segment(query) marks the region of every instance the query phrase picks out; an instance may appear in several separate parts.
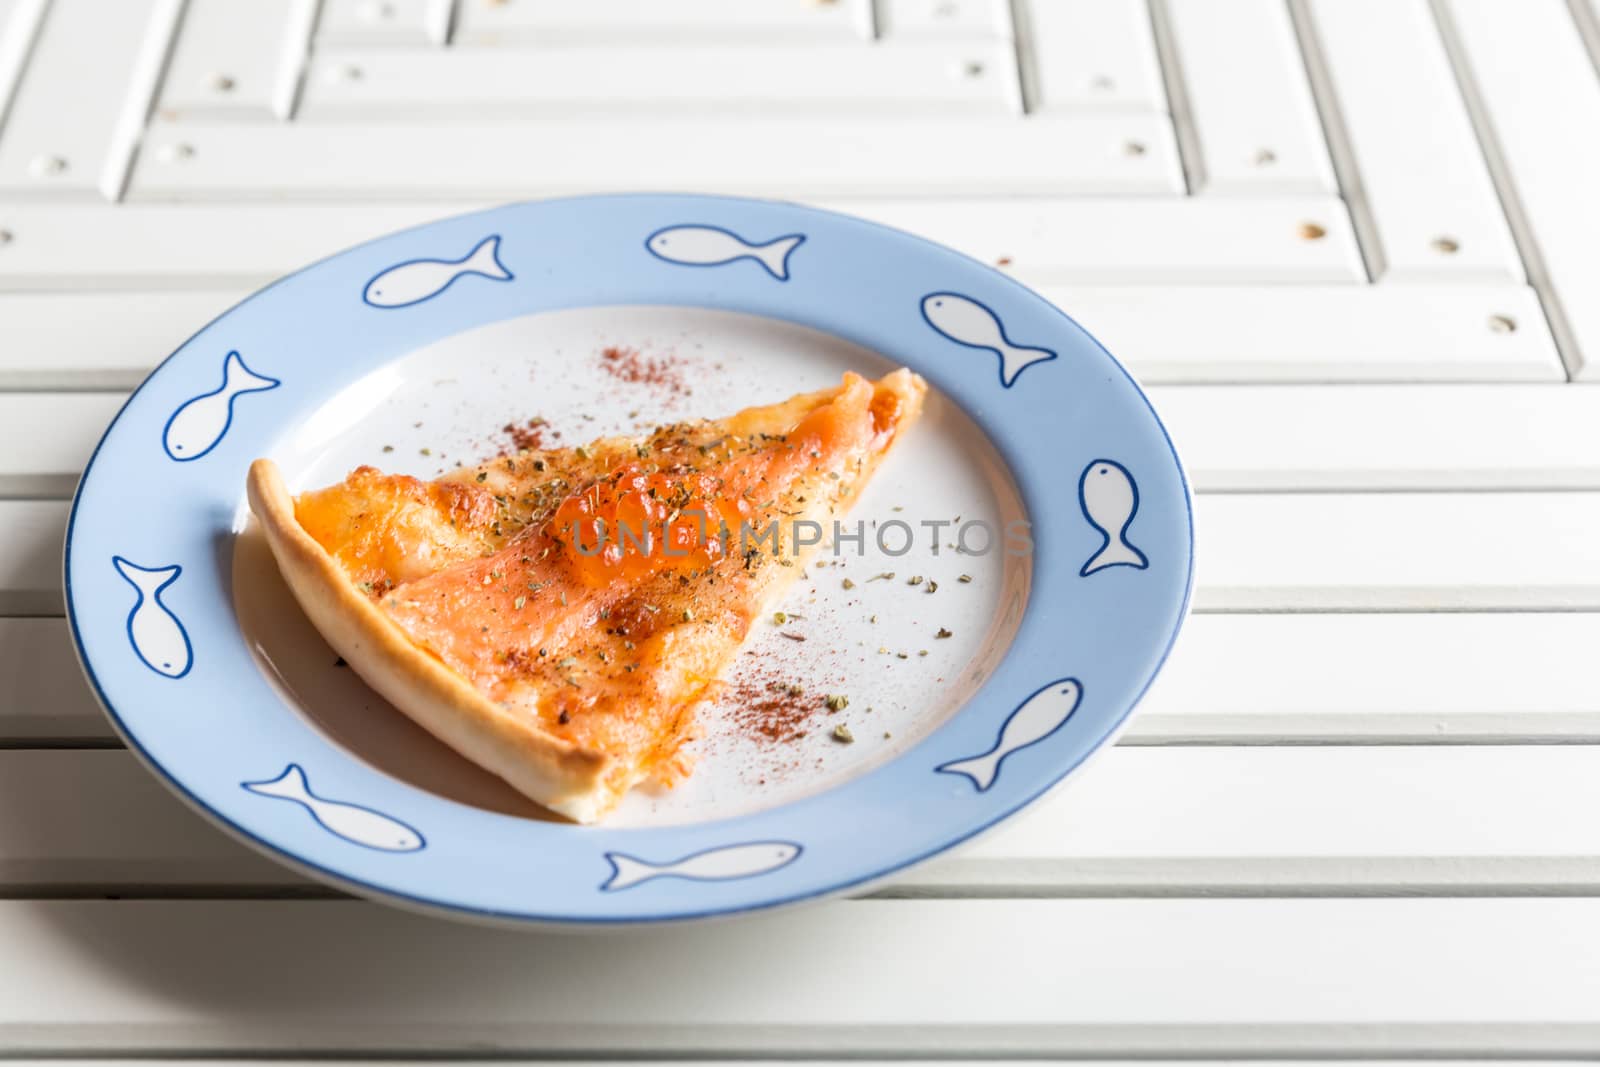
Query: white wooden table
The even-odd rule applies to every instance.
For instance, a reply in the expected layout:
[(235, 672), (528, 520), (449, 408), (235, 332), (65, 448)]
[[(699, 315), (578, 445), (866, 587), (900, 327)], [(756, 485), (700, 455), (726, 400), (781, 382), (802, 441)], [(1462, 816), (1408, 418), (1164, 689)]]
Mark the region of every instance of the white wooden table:
[[(1600, 392), (1590, 385), (1600, 353), (1600, 22), (1588, 0), (672, 0), (0, 0), (0, 809), (0, 1058), (379, 1057), (830, 1059), (1595, 1057), (1600, 1044)], [(242, 849), (173, 800), (116, 742), (77, 671), (60, 614), (59, 554), (68, 497), (88, 453), (129, 388), (200, 323), (276, 275), (364, 237), (501, 198), (623, 188), (712, 190), (800, 197), (913, 229), (1010, 269), (1081, 319), (1150, 386), (1196, 481), (1200, 566), (1195, 618), (1136, 725), (1080, 782), (992, 837), (874, 894), (762, 919), (601, 937), (524, 935), (449, 924), (339, 897)]]

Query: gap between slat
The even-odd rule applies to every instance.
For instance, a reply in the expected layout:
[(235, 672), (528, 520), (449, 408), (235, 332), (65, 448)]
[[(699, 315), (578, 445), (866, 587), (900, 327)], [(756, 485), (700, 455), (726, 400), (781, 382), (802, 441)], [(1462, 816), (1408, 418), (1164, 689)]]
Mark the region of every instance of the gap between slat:
[(1187, 86), (1173, 32), (1166, 0), (1148, 0), (1148, 9), (1156, 51), (1187, 194), (1193, 197), (1206, 181), (1204, 160), (1194, 122)]
[(1372, 214), (1336, 93), (1317, 39), (1315, 27), (1304, 0), (1287, 0), (1291, 18), (1341, 195), (1348, 209), (1369, 282), (1376, 281), (1385, 271), (1385, 258), (1375, 219)]
[[(888, 894), (947, 897), (1226, 896), (1491, 896), (1593, 894), (1600, 888), (1600, 853), (1582, 815), (1600, 795), (1588, 767), (1596, 749), (1453, 750), (1431, 754), (1385, 747), (1269, 753), (1239, 748), (1205, 751), (1118, 751), (1106, 754), (1063, 789), (971, 844), (895, 877)], [(0, 794), (10, 799), (0, 825), (0, 894), (17, 898), (69, 895), (226, 896), (304, 888), (308, 884), (208, 826), (146, 775), (131, 755), (107, 753), (0, 754)], [(117, 811), (120, 822), (107, 824), (104, 812)]]
[(1538, 296), (1569, 381), (1579, 373), (1583, 358), (1563, 305), (1551, 281), (1550, 274), (1487, 110), (1453, 17), (1444, 0), (1428, 0), (1447, 56), (1510, 230), (1529, 282)]

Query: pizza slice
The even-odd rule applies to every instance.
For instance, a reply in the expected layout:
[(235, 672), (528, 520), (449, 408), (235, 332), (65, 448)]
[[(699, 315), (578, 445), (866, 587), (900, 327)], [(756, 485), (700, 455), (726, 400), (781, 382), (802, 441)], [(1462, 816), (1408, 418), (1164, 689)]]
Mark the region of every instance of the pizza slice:
[(292, 498), (272, 461), (256, 460), (248, 479), (249, 501), (293, 594), (330, 644), (375, 690), (437, 737), (544, 806), (580, 822), (595, 822), (642, 780), (673, 782), (688, 772), (680, 748), (694, 733), (694, 708), (709, 696), (752, 627), (781, 598), (815, 549), (815, 530), (827, 533), (920, 412), (926, 387), (920, 377), (901, 369), (875, 382), (848, 373), (839, 386), (719, 419), (675, 423), (638, 437), (609, 437), (581, 447), (522, 452), (426, 482), (361, 466), (339, 484)]

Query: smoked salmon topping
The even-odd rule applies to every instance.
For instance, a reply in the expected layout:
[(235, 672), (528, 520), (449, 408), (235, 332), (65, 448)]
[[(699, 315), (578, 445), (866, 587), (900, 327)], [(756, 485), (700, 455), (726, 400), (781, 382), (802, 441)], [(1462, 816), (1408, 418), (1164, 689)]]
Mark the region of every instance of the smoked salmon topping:
[(423, 653), (449, 668), (496, 708), (557, 741), (609, 757), (607, 789), (618, 796), (642, 777), (669, 781), (687, 771), (680, 747), (694, 734), (693, 709), (710, 694), (751, 627), (799, 574), (813, 540), (796, 534), (800, 521), (824, 530), (851, 503), (897, 436), (919, 415), (925, 385), (903, 370), (874, 383), (850, 373), (839, 386), (721, 419), (671, 423), (641, 437), (605, 438), (577, 448), (522, 451), (427, 482), (360, 466), (338, 485), (302, 494), (294, 502), (294, 520), (335, 561), (343, 575)]

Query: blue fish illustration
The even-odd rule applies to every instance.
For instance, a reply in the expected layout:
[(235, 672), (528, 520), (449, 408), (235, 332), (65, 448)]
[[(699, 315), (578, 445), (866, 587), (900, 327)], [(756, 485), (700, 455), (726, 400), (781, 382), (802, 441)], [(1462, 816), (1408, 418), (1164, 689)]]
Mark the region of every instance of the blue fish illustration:
[(237, 351), (230, 351), (224, 359), (222, 384), (216, 389), (193, 398), (181, 405), (168, 420), (164, 428), (163, 447), (172, 459), (182, 462), (195, 460), (207, 454), (217, 446), (231, 426), (235, 399), (244, 394), (269, 390), (279, 387), (281, 381), (252, 372)]
[(1000, 357), (1000, 378), (1003, 386), (1009, 388), (1023, 371), (1034, 364), (1056, 359), (1058, 354), (1050, 349), (1017, 345), (1011, 342), (999, 317), (988, 306), (973, 298), (950, 292), (935, 292), (923, 297), (920, 310), (926, 322), (936, 331), (954, 342), (969, 347), (991, 351)]
[(475, 275), (499, 281), (513, 281), (514, 276), (499, 259), (500, 235), (490, 235), (482, 240), (468, 255), (459, 260), (415, 259), (389, 267), (371, 279), (363, 289), (363, 301), (376, 308), (393, 309), (407, 307), (426, 301), (442, 293), (461, 277)]
[(807, 239), (801, 234), (788, 234), (762, 244), (753, 244), (731, 231), (711, 225), (679, 225), (658, 230), (647, 238), (645, 244), (648, 251), (660, 259), (675, 264), (700, 267), (718, 266), (744, 259), (756, 261), (773, 277), (780, 281), (789, 281), (789, 257)]
[(792, 863), (803, 851), (801, 845), (782, 841), (764, 841), (709, 849), (668, 863), (656, 864), (620, 853), (607, 853), (606, 858), (612, 865), (612, 876), (600, 887), (604, 891), (621, 891), (653, 879), (670, 877), (701, 881), (724, 881), (769, 873)]
[(1145, 570), (1149, 564), (1145, 554), (1126, 540), (1127, 531), (1138, 511), (1139, 497), (1136, 483), (1125, 467), (1113, 460), (1097, 459), (1086, 467), (1080, 479), (1079, 488), (1080, 505), (1087, 520), (1104, 538), (1101, 548), (1080, 570), (1080, 576), (1087, 576), (1107, 567), (1124, 566)]
[(1013, 753), (1042, 741), (1065, 724), (1081, 703), (1083, 688), (1076, 678), (1064, 678), (1050, 683), (1034, 693), (1007, 718), (994, 745), (987, 751), (976, 756), (947, 763), (936, 768), (936, 772), (964, 775), (972, 781), (979, 792), (986, 792), (997, 780), (1003, 762)]
[(304, 771), (298, 764), (290, 763), (279, 777), (270, 781), (241, 783), (242, 788), (258, 795), (282, 799), (298, 804), (305, 808), (317, 823), (332, 834), (357, 845), (379, 851), (400, 852), (418, 851), (425, 847), (425, 840), (419, 832), (399, 820), (360, 805), (318, 797), (311, 790)]
[(141, 567), (120, 556), (112, 556), (112, 562), (117, 572), (137, 591), (138, 596), (127, 618), (126, 631), (135, 654), (153, 671), (168, 678), (182, 678), (192, 667), (192, 646), (184, 627), (161, 599), (162, 592), (176, 581), (183, 571), (179, 565), (157, 568)]

